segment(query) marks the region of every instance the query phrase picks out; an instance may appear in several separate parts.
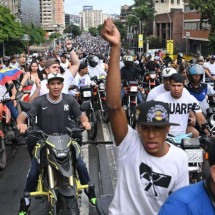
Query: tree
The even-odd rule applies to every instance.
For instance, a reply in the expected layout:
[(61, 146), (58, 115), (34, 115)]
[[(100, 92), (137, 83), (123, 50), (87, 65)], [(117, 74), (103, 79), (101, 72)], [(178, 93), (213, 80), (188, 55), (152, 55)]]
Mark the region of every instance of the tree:
[(23, 34), (23, 32), (21, 24), (17, 22), (15, 22), (15, 18), (14, 15), (11, 14), (10, 10), (6, 7), (0, 6), (0, 27), (1, 25), (0, 32), (0, 42), (9, 41), (7, 40), (12, 40), (20, 38)]
[(73, 25), (67, 26), (64, 30), (64, 34), (67, 33), (71, 33), (75, 36), (74, 37), (81, 35), (82, 31), (81, 31), (80, 27), (77, 26), (72, 24)]
[(98, 35), (98, 29), (95, 27), (91, 27), (88, 29), (90, 34), (95, 37), (96, 36)]
[(201, 14), (201, 18), (200, 22), (201, 24), (206, 23), (210, 24), (209, 42), (210, 49), (213, 51), (215, 51), (215, 14), (215, 1), (213, 0), (190, 0), (189, 4), (191, 9), (195, 9)]

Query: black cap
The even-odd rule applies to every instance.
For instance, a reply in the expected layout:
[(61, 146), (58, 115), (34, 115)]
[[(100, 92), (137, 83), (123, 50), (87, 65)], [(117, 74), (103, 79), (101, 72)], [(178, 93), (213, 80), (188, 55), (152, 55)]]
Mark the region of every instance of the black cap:
[(147, 101), (138, 105), (136, 109), (136, 121), (138, 124), (152, 126), (170, 126), (172, 125), (177, 126), (180, 124), (169, 122), (169, 117), (170, 111), (167, 103), (162, 102), (158, 101)]

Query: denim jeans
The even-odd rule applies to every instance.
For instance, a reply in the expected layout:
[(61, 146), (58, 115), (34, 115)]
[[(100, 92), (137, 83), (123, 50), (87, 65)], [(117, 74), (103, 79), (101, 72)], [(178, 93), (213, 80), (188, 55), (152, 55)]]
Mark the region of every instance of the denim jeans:
[(13, 119), (16, 120), (19, 114), (18, 111), (14, 106), (12, 101), (8, 101), (6, 104), (6, 105), (10, 111)]
[[(31, 161), (31, 166), (27, 176), (27, 179), (24, 191), (25, 193), (28, 192), (32, 192), (36, 191), (38, 181), (39, 173), (39, 166), (35, 157), (33, 157)], [(90, 178), (89, 177), (88, 171), (84, 162), (80, 155), (77, 161), (77, 170), (79, 177), (80, 181), (82, 185), (87, 184), (90, 182)]]

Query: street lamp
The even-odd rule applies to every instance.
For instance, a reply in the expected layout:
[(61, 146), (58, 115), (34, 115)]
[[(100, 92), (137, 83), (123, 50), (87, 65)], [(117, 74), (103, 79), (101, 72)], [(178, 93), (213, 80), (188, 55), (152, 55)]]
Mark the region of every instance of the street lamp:
[(169, 38), (171, 41), (171, 18), (168, 12), (167, 15), (168, 15), (170, 24), (169, 33), (170, 34)]
[[(139, 22), (139, 35), (141, 35), (141, 21), (140, 20), (136, 15), (132, 14), (128, 14), (128, 16), (132, 16), (136, 18)], [(139, 48), (140, 50), (139, 49), (140, 53), (142, 48)], [(137, 43), (139, 44), (139, 42)], [(139, 38), (138, 37), (138, 39), (139, 39)], [(143, 39), (143, 38), (142, 37), (142, 39)], [(139, 46), (140, 45), (138, 45), (138, 46)]]

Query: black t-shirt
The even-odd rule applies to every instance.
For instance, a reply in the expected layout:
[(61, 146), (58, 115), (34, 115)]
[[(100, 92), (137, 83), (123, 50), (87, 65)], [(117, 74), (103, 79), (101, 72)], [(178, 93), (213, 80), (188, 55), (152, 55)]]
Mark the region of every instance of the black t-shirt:
[(62, 98), (58, 103), (54, 102), (49, 98), (48, 94), (45, 95), (41, 96), (40, 96), (34, 99), (32, 103), (31, 104), (31, 109), (28, 113), (28, 115), (31, 114), (29, 115), (37, 116), (37, 123), (40, 129), (44, 131), (44, 132), (48, 134), (59, 133), (64, 134), (65, 132), (65, 127), (69, 127), (69, 117), (75, 119), (79, 118), (82, 114), (81, 110), (80, 112), (80, 107), (78, 103), (75, 98), (70, 95), (62, 94)]
[(157, 71), (155, 70), (160, 68), (159, 64), (153, 61), (148, 61), (145, 65), (146, 69), (150, 71)]
[(137, 77), (138, 79), (138, 74), (142, 73), (141, 72), (141, 70), (140, 69), (133, 66), (131, 67), (125, 67), (127, 66), (121, 68), (121, 74), (122, 80), (131, 81), (136, 81)]

